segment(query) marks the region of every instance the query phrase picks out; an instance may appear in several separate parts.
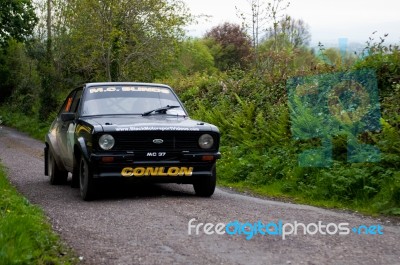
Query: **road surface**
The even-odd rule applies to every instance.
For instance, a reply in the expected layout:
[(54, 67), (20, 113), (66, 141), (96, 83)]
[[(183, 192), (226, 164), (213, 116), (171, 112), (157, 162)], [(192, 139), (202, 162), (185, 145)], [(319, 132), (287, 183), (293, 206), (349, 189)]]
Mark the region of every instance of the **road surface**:
[[(82, 258), (82, 264), (334, 264), (400, 264), (400, 225), (394, 221), (384, 220), (361, 216), (357, 214), (326, 210), (314, 207), (279, 202), (242, 195), (223, 189), (218, 189), (212, 198), (195, 198), (192, 185), (139, 185), (130, 183), (103, 186), (103, 189), (109, 189), (102, 198), (92, 202), (85, 202), (81, 200), (78, 189), (72, 189), (69, 185), (51, 186), (48, 179), (43, 173), (43, 143), (11, 129), (4, 127), (0, 130), (0, 162), (6, 166), (10, 180), (31, 202), (42, 207), (52, 223), (54, 229), (61, 237)], [(247, 224), (241, 235), (217, 234), (218, 231), (223, 231), (223, 225), (216, 226), (219, 222), (228, 225), (230, 233), (241, 230), (239, 223), (243, 224), (249, 221), (252, 225)], [(296, 221), (298, 226), (298, 235), (286, 235), (284, 239), (279, 233), (280, 226), (288, 233), (294, 226)], [(246, 239), (251, 231), (256, 231), (261, 230), (250, 239)], [(347, 234), (339, 235), (339, 232), (346, 232), (341, 225), (348, 228)], [(305, 236), (300, 223), (305, 225), (307, 232)], [(189, 233), (188, 224), (191, 219), (191, 236)], [(262, 228), (261, 224), (269, 224), (268, 229)], [(206, 228), (198, 223), (210, 223)], [(328, 230), (332, 235), (327, 234), (325, 225), (329, 225)], [(324, 234), (315, 232), (319, 227)], [(253, 225), (260, 220), (257, 228)], [(195, 235), (198, 227), (199, 234)]]

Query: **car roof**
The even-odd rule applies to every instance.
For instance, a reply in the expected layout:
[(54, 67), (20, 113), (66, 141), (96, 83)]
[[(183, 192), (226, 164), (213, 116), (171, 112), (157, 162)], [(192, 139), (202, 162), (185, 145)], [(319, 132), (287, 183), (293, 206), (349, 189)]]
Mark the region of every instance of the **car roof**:
[(123, 85), (140, 86), (158, 86), (167, 88), (171, 88), (168, 85), (156, 83), (152, 83), (136, 82), (94, 82), (90, 83), (86, 83), (85, 86), (85, 87), (98, 86), (106, 86), (119, 85)]

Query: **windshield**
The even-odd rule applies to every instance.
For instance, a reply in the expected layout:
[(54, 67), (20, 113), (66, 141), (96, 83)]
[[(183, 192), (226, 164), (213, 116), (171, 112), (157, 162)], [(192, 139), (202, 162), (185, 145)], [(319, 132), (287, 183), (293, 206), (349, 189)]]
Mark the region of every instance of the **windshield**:
[(165, 114), (178, 115), (186, 115), (180, 103), (170, 89), (161, 87), (151, 86), (127, 86), (99, 86), (89, 87), (86, 92), (82, 115), (86, 116), (95, 115), (107, 115), (130, 114), (141, 114), (160, 108), (167, 106), (179, 106), (179, 107), (166, 110)]

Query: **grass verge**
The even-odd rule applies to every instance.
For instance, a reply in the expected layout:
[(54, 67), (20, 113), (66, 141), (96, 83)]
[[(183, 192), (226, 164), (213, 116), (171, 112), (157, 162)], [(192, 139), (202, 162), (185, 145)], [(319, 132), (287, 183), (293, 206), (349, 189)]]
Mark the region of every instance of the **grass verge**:
[(320, 200), (307, 197), (300, 193), (296, 194), (286, 194), (281, 191), (282, 187), (285, 183), (274, 183), (271, 185), (266, 185), (255, 187), (248, 184), (244, 182), (236, 182), (234, 183), (221, 180), (218, 184), (222, 187), (231, 189), (235, 191), (251, 195), (256, 197), (261, 196), (261, 197), (279, 201), (313, 206), (328, 209), (336, 209), (346, 211), (360, 212), (360, 213), (372, 216), (380, 216), (374, 209), (372, 209), (367, 205), (355, 202), (353, 204), (345, 203), (339, 201), (329, 200)]
[(0, 164), (0, 261), (1, 264), (44, 264), (48, 265), (53, 264), (76, 264), (77, 260), (70, 250), (60, 242), (59, 237), (53, 232), (51, 227), (41, 209), (31, 204), (26, 198), (22, 197), (10, 183), (7, 178), (3, 167)]
[(10, 111), (7, 105), (0, 107), (0, 127), (3, 123), (3, 125), (9, 126), (18, 130), (24, 132), (28, 134), (32, 137), (39, 140), (44, 141), (45, 134), (48, 132), (51, 122), (45, 121), (39, 121), (37, 117), (29, 117), (23, 114), (18, 112), (14, 112)]

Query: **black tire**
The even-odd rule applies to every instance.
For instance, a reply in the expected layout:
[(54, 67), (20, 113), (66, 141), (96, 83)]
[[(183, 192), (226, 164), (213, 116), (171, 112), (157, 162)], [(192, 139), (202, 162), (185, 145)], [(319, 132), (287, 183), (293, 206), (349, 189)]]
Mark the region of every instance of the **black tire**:
[(83, 200), (88, 201), (92, 200), (94, 199), (95, 191), (95, 185), (92, 173), (90, 168), (85, 158), (82, 156), (80, 161), (79, 170), (79, 179), (80, 193)]
[(48, 154), (48, 164), (47, 162), (48, 170), (48, 174), (50, 178), (50, 183), (53, 185), (57, 185), (64, 184), (67, 182), (68, 172), (60, 169), (57, 164), (55, 160), (54, 156), (50, 148), (49, 147)]
[(208, 176), (200, 177), (200, 179), (194, 183), (193, 184), (194, 189), (197, 196), (204, 197), (211, 197), (213, 194), (215, 190), (216, 184), (216, 170), (215, 165), (211, 176)]

